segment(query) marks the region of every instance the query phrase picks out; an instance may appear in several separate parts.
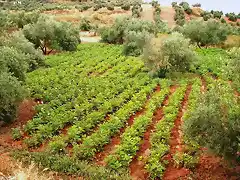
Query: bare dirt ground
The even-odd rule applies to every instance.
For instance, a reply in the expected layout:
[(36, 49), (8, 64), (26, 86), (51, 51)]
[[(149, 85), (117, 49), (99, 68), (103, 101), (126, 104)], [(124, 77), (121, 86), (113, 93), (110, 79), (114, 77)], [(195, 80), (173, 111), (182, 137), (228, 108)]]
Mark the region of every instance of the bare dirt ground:
[(154, 10), (154, 9), (151, 4), (143, 4), (142, 6), (143, 10), (141, 15), (141, 19), (153, 22), (154, 20), (153, 16)]
[(174, 20), (175, 10), (171, 7), (161, 7), (161, 13), (160, 15), (163, 21), (167, 21), (168, 22), (168, 26), (170, 27), (174, 27), (176, 25)]

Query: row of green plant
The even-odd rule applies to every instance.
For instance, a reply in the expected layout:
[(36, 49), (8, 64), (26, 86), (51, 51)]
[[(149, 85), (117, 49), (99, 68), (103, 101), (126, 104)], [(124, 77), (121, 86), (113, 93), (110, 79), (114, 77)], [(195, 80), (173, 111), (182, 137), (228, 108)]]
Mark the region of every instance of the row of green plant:
[[(99, 107), (98, 111), (94, 111), (86, 115), (86, 117), (82, 117), (82, 120), (75, 122), (73, 126), (68, 129), (66, 134), (61, 135), (63, 136), (58, 136), (54, 137), (55, 140), (49, 143), (51, 150), (59, 153), (60, 149), (64, 149), (66, 145), (70, 143), (73, 144), (81, 140), (83, 136), (84, 136), (95, 127), (100, 125), (100, 124), (106, 120), (106, 115), (109, 116), (118, 110), (132, 99), (135, 93), (137, 93), (141, 90), (141, 86), (143, 87), (142, 88), (150, 83), (149, 78), (145, 76), (141, 77), (138, 80), (134, 79), (132, 84), (132, 88), (126, 89), (120, 94), (116, 97), (112, 99), (106, 99), (103, 103), (102, 107)], [(65, 146), (60, 148), (56, 148), (57, 144), (65, 144)]]
[[(25, 131), (34, 135), (30, 139), (26, 139), (27, 144), (31, 145), (38, 145), (45, 139), (53, 136), (68, 123), (72, 124), (77, 121), (84, 119), (91, 113), (100, 109), (108, 110), (110, 104), (104, 104), (104, 100), (108, 101), (113, 98), (117, 98), (126, 88), (131, 90), (130, 84), (136, 84), (136, 88), (140, 88), (142, 84), (149, 80), (146, 73), (141, 73), (140, 69), (142, 68), (143, 64), (135, 59), (131, 58), (115, 66), (117, 67), (105, 76), (86, 76), (75, 74), (78, 77), (75, 77), (64, 75), (63, 82), (69, 81), (69, 77), (71, 79), (69, 87), (69, 92), (66, 91), (66, 83), (58, 84), (53, 84), (49, 89), (43, 90), (48, 96), (53, 92), (51, 101), (47, 104), (42, 106), (41, 110), (37, 117), (35, 118), (25, 126)], [(58, 66), (58, 75), (53, 76), (53, 78), (59, 78), (59, 73), (61, 69)], [(70, 70), (76, 71), (79, 69), (69, 68), (67, 69)], [(62, 88), (63, 90), (62, 95), (58, 95)], [(44, 81), (46, 86), (50, 82), (42, 80)], [(82, 82), (77, 79), (81, 76), (82, 78)], [(86, 98), (82, 98), (84, 94)], [(109, 59), (110, 63), (113, 60)], [(105, 66), (107, 61), (105, 61)]]
[(174, 126), (174, 122), (177, 117), (179, 110), (181, 107), (181, 103), (184, 98), (184, 95), (187, 89), (187, 84), (183, 83), (180, 87), (176, 89), (176, 90), (171, 97), (170, 95), (169, 101), (167, 105), (163, 107), (163, 111), (164, 115), (163, 119), (159, 121), (156, 126), (155, 132), (152, 133), (151, 136), (150, 140), (151, 144), (151, 153), (147, 160), (146, 167), (147, 170), (150, 174), (151, 178), (155, 179), (156, 178), (162, 178), (164, 172), (166, 168), (166, 166), (168, 162), (164, 160), (164, 156), (168, 154), (170, 149), (169, 142), (170, 137), (171, 135), (171, 131)]
[(119, 132), (122, 127), (126, 126), (127, 121), (133, 114), (141, 109), (144, 105), (147, 99), (147, 95), (151, 93), (156, 86), (158, 82), (153, 82), (147, 86), (138, 93), (134, 95), (132, 99), (114, 114), (110, 116), (109, 120), (99, 126), (97, 131), (96, 131), (82, 140), (82, 144), (78, 145), (78, 144), (74, 145), (73, 148), (74, 156), (75, 156), (80, 159), (89, 159), (93, 158), (96, 153), (102, 150), (104, 145), (108, 144), (110, 141), (112, 136)]
[(94, 164), (89, 163), (85, 161), (81, 161), (77, 159), (72, 157), (53, 154), (45, 152), (36, 152), (20, 151), (17, 151), (13, 152), (13, 157), (18, 160), (24, 163), (25, 164), (30, 164), (33, 162), (38, 165), (41, 169), (50, 170), (63, 174), (67, 173), (69, 175), (76, 175), (91, 180), (97, 179), (100, 180), (107, 180), (105, 179), (114, 180), (130, 180), (130, 178), (128, 174), (128, 172), (115, 172), (102, 166), (97, 166)]
[(117, 170), (121, 168), (127, 168), (129, 164), (132, 160), (136, 154), (140, 147), (141, 141), (145, 132), (147, 128), (150, 124), (152, 120), (154, 113), (155, 112), (157, 108), (161, 107), (164, 100), (167, 96), (169, 94), (169, 90), (170, 90), (168, 82), (164, 82), (162, 85), (163, 81), (161, 84), (161, 91), (152, 96), (150, 100), (146, 106), (146, 110), (143, 115), (139, 116), (140, 117), (135, 118), (133, 125), (126, 128), (125, 132), (121, 135), (121, 142), (115, 149), (113, 154), (109, 155), (105, 160), (110, 168)]
[[(190, 138), (189, 137), (187, 138), (183, 132), (182, 142), (183, 141), (184, 146), (182, 152), (178, 152), (173, 156), (174, 160), (175, 163), (177, 167), (183, 167), (191, 169), (195, 168), (195, 167), (199, 160), (199, 154), (200, 148), (199, 144), (194, 141)], [(208, 87), (204, 87), (203, 80), (204, 82), (204, 77), (202, 81), (201, 81), (199, 77), (192, 79), (192, 83), (191, 92), (189, 95), (188, 100), (187, 109), (183, 115), (182, 119), (183, 121), (182, 128), (180, 129), (184, 129), (184, 124), (187, 124), (189, 119), (190, 114), (195, 110), (199, 103), (199, 99), (202, 93), (206, 92), (207, 88)]]

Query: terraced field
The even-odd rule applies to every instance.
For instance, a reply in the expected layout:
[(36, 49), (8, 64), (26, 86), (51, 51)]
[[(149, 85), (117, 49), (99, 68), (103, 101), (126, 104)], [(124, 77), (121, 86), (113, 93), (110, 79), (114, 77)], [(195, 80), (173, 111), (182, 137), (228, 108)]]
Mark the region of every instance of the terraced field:
[(16, 155), (26, 161), (31, 159), (55, 171), (71, 174), (76, 174), (91, 179), (144, 179), (153, 178), (174, 179), (188, 176), (190, 171), (187, 166), (180, 168), (175, 166), (175, 156), (179, 153), (185, 153), (184, 148), (189, 145), (189, 139), (184, 138), (181, 128), (183, 121), (188, 121), (189, 114), (198, 105), (200, 95), (217, 83), (224, 92), (223, 100), (235, 97), (232, 87), (228, 82), (221, 80), (216, 80), (207, 75), (202, 77), (193, 74), (185, 77), (174, 79), (160, 79), (150, 77), (142, 61), (138, 58), (121, 56), (121, 46), (100, 44), (81, 44), (76, 53), (64, 53), (47, 57), (48, 68), (40, 69), (28, 74), (27, 85), (31, 93), (31, 97), (43, 102), (36, 107), (37, 112), (33, 119), (29, 121), (22, 127), (23, 135), (20, 140), (27, 151), (20, 151)]

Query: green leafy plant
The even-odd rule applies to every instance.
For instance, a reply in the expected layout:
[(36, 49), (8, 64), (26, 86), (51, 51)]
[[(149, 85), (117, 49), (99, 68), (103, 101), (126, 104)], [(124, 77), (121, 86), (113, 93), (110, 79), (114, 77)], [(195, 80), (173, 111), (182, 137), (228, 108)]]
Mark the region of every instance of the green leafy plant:
[(12, 137), (14, 140), (18, 140), (21, 139), (22, 135), (22, 133), (20, 129), (18, 128), (13, 128), (12, 131)]

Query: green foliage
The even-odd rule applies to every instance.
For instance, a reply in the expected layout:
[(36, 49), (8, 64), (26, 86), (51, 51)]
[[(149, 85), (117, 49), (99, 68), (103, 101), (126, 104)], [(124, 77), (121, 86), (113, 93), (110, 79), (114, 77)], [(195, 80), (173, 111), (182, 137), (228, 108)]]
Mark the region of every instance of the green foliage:
[(15, 32), (13, 33), (8, 35), (0, 38), (0, 46), (4, 46), (11, 47), (16, 49), (20, 52), (25, 54), (27, 59), (28, 67), (28, 71), (31, 71), (36, 69), (41, 66), (44, 66), (44, 58), (41, 52), (37, 50), (34, 48), (34, 44), (30, 43), (24, 36), (22, 33), (23, 32)]
[(234, 13), (228, 13), (227, 12), (226, 17), (228, 17), (229, 20), (233, 22), (236, 22), (238, 18), (238, 16)]
[(201, 14), (202, 18), (203, 16), (204, 21), (207, 21), (213, 17), (212, 13), (211, 13), (207, 11), (203, 11)]
[(25, 26), (24, 25), (23, 32), (24, 34), (27, 39), (35, 45), (35, 48), (40, 48), (45, 55), (51, 52), (50, 50), (48, 53), (48, 48), (51, 49), (56, 49), (70, 51), (76, 50), (78, 43), (79, 45), (80, 39), (79, 34), (76, 28), (71, 25), (72, 24), (58, 22), (52, 19), (50, 19), (44, 16), (41, 16), (35, 24), (29, 24)]
[(194, 167), (197, 165), (199, 161), (199, 157), (197, 156), (194, 157), (186, 153), (182, 153), (178, 152), (175, 155), (174, 153), (173, 159), (175, 164), (178, 168), (180, 167), (184, 167), (190, 169), (196, 168)]
[(184, 131), (187, 137), (192, 139), (199, 143), (202, 147), (207, 147), (213, 152), (217, 154), (222, 156), (228, 160), (236, 159), (236, 154), (238, 150), (239, 146), (239, 137), (240, 111), (240, 107), (235, 98), (232, 91), (226, 85), (221, 82), (217, 83), (218, 84), (213, 84), (209, 91), (202, 96), (196, 109), (189, 115), (188, 120), (184, 124)]
[(221, 23), (224, 23), (225, 25), (226, 21), (224, 18), (223, 18), (221, 18)]
[(24, 91), (22, 87), (20, 82), (14, 77), (10, 75), (12, 74), (2, 71), (1, 70), (0, 77), (0, 121), (9, 122), (11, 122), (16, 116), (16, 110), (19, 102), (23, 99), (24, 95)]
[(15, 14), (11, 14), (10, 17), (13, 24), (17, 24), (15, 25), (19, 28), (23, 28), (25, 25), (30, 24), (36, 23), (40, 15), (40, 13), (38, 12), (33, 12), (29, 13), (22, 11), (24, 12), (19, 12)]
[(12, 47), (10, 47), (2, 46), (0, 50), (0, 68), (2, 72), (9, 72), (13, 74), (18, 80), (23, 81), (24, 81), (25, 77), (25, 73), (27, 72), (28, 68), (28, 57), (23, 53)]
[(200, 3), (196, 3), (196, 4), (191, 5), (194, 7), (201, 7), (201, 4)]
[(89, 20), (85, 18), (83, 18), (80, 23), (80, 30), (84, 31), (88, 31), (92, 29), (90, 28), (92, 28)]
[(154, 24), (152, 22), (146, 21), (141, 20), (133, 18), (134, 19), (125, 18), (116, 19), (116, 20), (112, 27), (107, 28), (103, 28), (100, 32), (102, 39), (103, 42), (112, 43), (124, 44), (124, 51), (123, 51), (125, 55), (131, 55), (136, 56), (141, 55), (144, 44), (148, 41), (151, 36), (156, 34), (156, 28)]
[(240, 49), (238, 48), (232, 48), (228, 53), (230, 57), (226, 68), (224, 68), (225, 70), (224, 74), (228, 80), (229, 79), (233, 81), (234, 88), (235, 87), (240, 93)]
[(121, 7), (121, 9), (126, 10), (126, 11), (130, 10), (130, 5), (126, 3), (127, 4), (123, 4)]
[(135, 4), (134, 4), (132, 8), (132, 17), (137, 18), (139, 18), (141, 15), (142, 10), (143, 10), (141, 6), (141, 4), (137, 4), (139, 3)]
[(189, 22), (183, 27), (183, 33), (186, 37), (190, 38), (193, 43), (197, 43), (198, 47), (202, 46), (215, 45), (220, 43), (226, 40), (227, 36), (229, 33), (228, 27), (225, 25), (224, 25), (217, 21), (213, 20), (205, 21), (193, 20)]
[(107, 162), (110, 167), (116, 170), (124, 167), (128, 167), (129, 164), (133, 158), (139, 148), (140, 143), (144, 133), (146, 129), (151, 122), (153, 114), (158, 107), (162, 105), (160, 104), (162, 103), (169, 92), (169, 87), (164, 87), (161, 91), (160, 93), (157, 93), (153, 95), (153, 96), (147, 105), (145, 114), (137, 118), (135, 118), (135, 120), (132, 126), (128, 127), (121, 137), (121, 143), (116, 149), (113, 154), (109, 155), (106, 159)]
[(114, 9), (114, 5), (113, 4), (109, 4), (107, 7), (108, 10), (113, 11)]
[(166, 73), (168, 71), (185, 71), (189, 70), (190, 66), (191, 63), (195, 60), (195, 56), (193, 51), (189, 48), (189, 40), (184, 38), (182, 34), (176, 33), (174, 33), (170, 36), (162, 39), (154, 39), (148, 44), (146, 46), (144, 50), (144, 60), (145, 64), (149, 69), (152, 74), (154, 74), (158, 72), (158, 71), (162, 71)]
[(221, 18), (223, 14), (223, 12), (221, 11), (213, 11), (212, 9), (211, 13), (212, 13), (214, 18), (221, 19)]
[(174, 20), (175, 20), (177, 25), (182, 26), (185, 24), (185, 16), (183, 8), (180, 6), (176, 6), (174, 7), (176, 14), (175, 12)]
[(172, 2), (171, 4), (174, 9), (178, 4), (177, 2)]
[(80, 161), (71, 157), (59, 155), (54, 155), (50, 153), (44, 152), (37, 152), (31, 153), (24, 151), (17, 151), (13, 153), (13, 157), (23, 162), (29, 164), (33, 161), (41, 167), (48, 168), (51, 170), (56, 171), (63, 173), (67, 173), (73, 175), (77, 175), (85, 178), (91, 180), (97, 179), (100, 180), (107, 180), (105, 179), (114, 180), (130, 180), (130, 178), (127, 172), (119, 173), (117, 173), (106, 168), (102, 166), (97, 166), (93, 164), (88, 163), (85, 161)]
[(179, 5), (183, 7), (184, 11), (188, 14), (192, 14), (192, 10), (187, 2), (181, 2)]
[(13, 128), (12, 131), (12, 137), (14, 140), (18, 140), (22, 138), (22, 133), (20, 129), (18, 128)]

